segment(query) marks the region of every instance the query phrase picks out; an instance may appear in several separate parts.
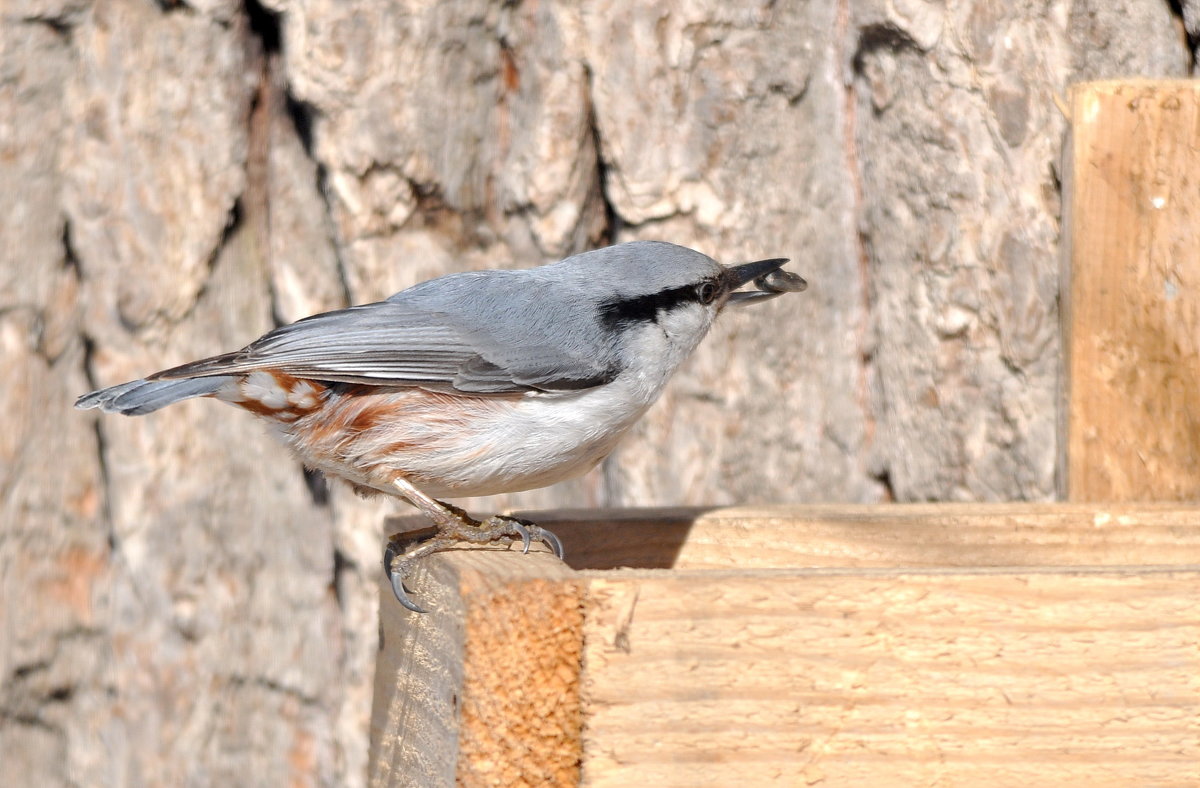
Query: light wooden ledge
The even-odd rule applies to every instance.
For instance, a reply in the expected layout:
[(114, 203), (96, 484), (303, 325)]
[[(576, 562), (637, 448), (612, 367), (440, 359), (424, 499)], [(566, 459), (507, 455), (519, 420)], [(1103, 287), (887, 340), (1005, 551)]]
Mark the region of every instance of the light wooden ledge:
[(546, 554), (471, 549), (435, 556), (413, 583), (415, 598), (432, 611), (423, 617), (402, 609), (382, 584), (381, 636), (371, 746), (372, 785), (586, 785), (590, 786), (827, 785), (1195, 785), (1200, 783), (1200, 505), (942, 504), (526, 513), (562, 537), (569, 567)]

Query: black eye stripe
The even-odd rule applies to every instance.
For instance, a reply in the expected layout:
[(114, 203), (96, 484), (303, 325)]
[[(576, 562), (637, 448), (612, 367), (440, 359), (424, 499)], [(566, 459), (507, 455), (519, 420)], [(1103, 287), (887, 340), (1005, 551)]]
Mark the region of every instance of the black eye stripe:
[(619, 324), (642, 321), (647, 322), (657, 322), (659, 310), (670, 309), (682, 303), (699, 301), (696, 286), (689, 285), (663, 290), (653, 294), (629, 299), (607, 301), (600, 306), (601, 319), (607, 326), (615, 326)]

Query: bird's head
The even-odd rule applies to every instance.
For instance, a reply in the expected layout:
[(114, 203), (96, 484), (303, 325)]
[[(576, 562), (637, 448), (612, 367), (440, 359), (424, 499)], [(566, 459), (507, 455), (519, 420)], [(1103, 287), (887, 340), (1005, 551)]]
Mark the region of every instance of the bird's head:
[[(788, 260), (779, 258), (725, 266), (696, 251), (665, 242), (641, 241), (609, 247), (570, 258), (589, 279), (589, 286), (580, 290), (589, 293), (595, 304), (601, 324), (608, 330), (622, 334), (635, 334), (646, 328), (653, 328), (690, 351), (703, 337), (719, 313), (728, 305), (740, 306), (765, 301), (784, 292), (804, 289), (804, 280), (780, 269)], [(753, 282), (757, 284), (758, 290), (740, 289)]]

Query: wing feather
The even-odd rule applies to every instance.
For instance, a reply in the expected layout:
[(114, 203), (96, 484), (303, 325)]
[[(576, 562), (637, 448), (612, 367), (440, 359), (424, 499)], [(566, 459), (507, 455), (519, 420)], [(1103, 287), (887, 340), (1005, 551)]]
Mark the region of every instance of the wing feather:
[[(592, 387), (611, 379), (612, 351), (601, 342), (580, 342), (579, 331), (567, 331), (565, 343), (547, 335), (554, 326), (532, 314), (526, 319), (494, 297), (454, 298), (419, 286), (385, 301), (316, 315), (276, 329), (241, 350), (201, 360), (156, 373), (150, 379), (169, 379), (245, 373), (261, 369), (277, 370), (296, 377), (380, 386), (417, 386), (485, 394), (537, 390), (571, 390)], [(496, 282), (483, 281), (477, 274), (467, 282), (489, 297)], [(531, 301), (531, 308), (543, 309), (546, 304)], [(473, 305), (470, 310), (459, 308), (464, 302)], [(487, 272), (508, 275), (523, 272)]]

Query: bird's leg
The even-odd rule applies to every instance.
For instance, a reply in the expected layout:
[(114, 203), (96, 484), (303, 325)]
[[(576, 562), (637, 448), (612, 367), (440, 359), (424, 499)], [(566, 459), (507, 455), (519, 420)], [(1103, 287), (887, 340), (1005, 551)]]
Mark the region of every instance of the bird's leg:
[(560, 540), (550, 531), (527, 521), (495, 514), (483, 522), (473, 519), (464, 510), (429, 497), (406, 479), (396, 478), (393, 483), (401, 495), (433, 522), (437, 530), (436, 535), (421, 542), (414, 548), (403, 552), (397, 540), (389, 540), (384, 552), (384, 567), (398, 601), (407, 608), (416, 612), (426, 612), (410, 600), (403, 582), (415, 567), (417, 561), (431, 554), (447, 550), (464, 543), (475, 544), (522, 540), (523, 552), (528, 553), (531, 543), (536, 540), (547, 545), (558, 559), (563, 557), (563, 548)]
[(563, 549), (560, 541), (552, 532), (528, 521), (501, 515), (494, 515), (481, 522), (472, 518), (461, 508), (437, 500), (425, 494), (410, 482), (398, 477), (393, 483), (404, 498), (414, 505), (433, 522), (439, 533), (434, 539), (446, 538), (473, 544), (484, 544), (497, 541), (520, 539), (526, 554), (533, 541), (544, 542), (560, 560), (563, 556)]

